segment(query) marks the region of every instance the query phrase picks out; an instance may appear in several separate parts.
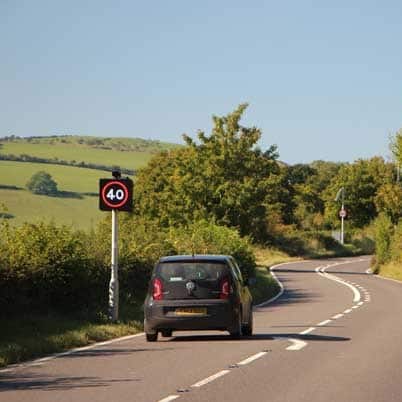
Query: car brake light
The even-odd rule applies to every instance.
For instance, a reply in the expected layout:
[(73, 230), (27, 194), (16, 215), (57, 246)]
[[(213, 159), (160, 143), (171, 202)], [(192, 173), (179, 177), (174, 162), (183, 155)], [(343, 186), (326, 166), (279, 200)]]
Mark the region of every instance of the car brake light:
[(163, 298), (163, 287), (162, 282), (159, 278), (155, 278), (153, 282), (153, 299), (156, 300), (162, 300)]
[(220, 299), (227, 299), (229, 298), (230, 290), (230, 285), (229, 280), (230, 279), (226, 278), (222, 281), (221, 286)]

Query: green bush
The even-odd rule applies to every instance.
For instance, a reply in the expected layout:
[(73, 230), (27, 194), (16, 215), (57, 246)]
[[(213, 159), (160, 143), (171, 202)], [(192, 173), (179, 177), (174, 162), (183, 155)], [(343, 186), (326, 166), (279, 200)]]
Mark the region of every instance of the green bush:
[(52, 223), (25, 224), (20, 227), (15, 228), (3, 223), (1, 228), (3, 236), (0, 241), (0, 297), (1, 303), (4, 307), (3, 312), (12, 311), (29, 311), (54, 309), (64, 311), (70, 311), (89, 307), (98, 287), (97, 278), (94, 274), (96, 270), (85, 246), (84, 234), (72, 231), (66, 226), (57, 227)]
[(375, 249), (376, 253), (376, 263), (380, 265), (385, 263), (389, 261), (391, 256), (390, 253), (390, 249), (391, 241), (393, 233), (393, 228), (392, 223), (389, 217), (386, 214), (382, 213), (376, 218), (374, 226), (375, 228), (375, 241), (376, 245)]
[[(25, 224), (20, 227), (12, 227), (6, 223), (2, 223), (2, 236), (0, 240), (0, 302), (3, 307), (1, 311), (2, 315), (28, 312), (47, 313), (53, 312), (72, 313), (80, 313), (86, 316), (101, 317), (107, 310), (108, 285), (110, 277), (111, 224), (109, 216), (92, 233), (74, 231), (70, 228), (49, 223)], [(236, 230), (218, 226), (204, 221), (185, 227), (162, 231), (156, 222), (121, 213), (119, 228), (119, 266), (120, 300), (123, 312), (138, 311), (142, 303), (153, 266), (161, 256), (166, 255), (200, 253), (231, 254), (238, 260), (245, 276), (250, 277), (255, 275), (255, 262), (253, 253), (247, 240), (241, 238)]]

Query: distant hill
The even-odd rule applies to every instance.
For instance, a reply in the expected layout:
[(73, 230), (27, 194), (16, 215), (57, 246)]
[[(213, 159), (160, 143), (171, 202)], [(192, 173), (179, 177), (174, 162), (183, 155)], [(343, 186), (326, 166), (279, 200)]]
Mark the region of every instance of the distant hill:
[(98, 169), (105, 170), (110, 167), (118, 166), (122, 168), (130, 170), (129, 175), (133, 171), (145, 165), (151, 159), (152, 155), (163, 150), (167, 150), (180, 147), (180, 145), (162, 142), (154, 140), (148, 140), (136, 138), (121, 138), (65, 135), (65, 136), (31, 137), (17, 137), (13, 136), (5, 137), (0, 137), (0, 157), (4, 160), (6, 155), (11, 155), (27, 161), (38, 162), (35, 158), (41, 158), (40, 162), (63, 164), (94, 168), (98, 164)]

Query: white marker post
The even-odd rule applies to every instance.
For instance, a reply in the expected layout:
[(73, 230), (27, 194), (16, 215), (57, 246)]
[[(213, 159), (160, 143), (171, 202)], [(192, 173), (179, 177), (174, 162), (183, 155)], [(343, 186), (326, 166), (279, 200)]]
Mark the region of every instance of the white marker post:
[(119, 313), (119, 291), (118, 268), (118, 212), (116, 209), (112, 209), (112, 236), (111, 259), (111, 278), (109, 286), (109, 319), (113, 321), (117, 321)]

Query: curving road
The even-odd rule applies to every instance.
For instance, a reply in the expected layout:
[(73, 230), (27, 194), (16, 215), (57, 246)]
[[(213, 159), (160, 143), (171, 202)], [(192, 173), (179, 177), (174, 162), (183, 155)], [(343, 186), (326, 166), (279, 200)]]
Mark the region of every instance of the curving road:
[(179, 402), (208, 401), (340, 401), (389, 402), (402, 400), (402, 349), (399, 344), (402, 337), (402, 284), (368, 275), (369, 258), (341, 259), (297, 262), (276, 266), (275, 274), (284, 287), (284, 292), (277, 300), (255, 309), (255, 335), (249, 339), (231, 340), (220, 332), (200, 333), (175, 333), (173, 338), (163, 338), (157, 343), (147, 343), (142, 335), (104, 343), (54, 358), (46, 359), (0, 371), (0, 401), (53, 401), (105, 401), (166, 402), (175, 400)]

